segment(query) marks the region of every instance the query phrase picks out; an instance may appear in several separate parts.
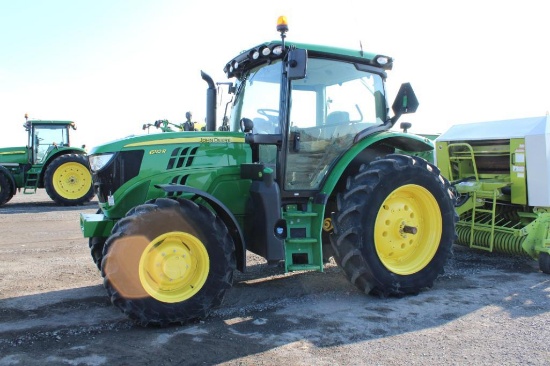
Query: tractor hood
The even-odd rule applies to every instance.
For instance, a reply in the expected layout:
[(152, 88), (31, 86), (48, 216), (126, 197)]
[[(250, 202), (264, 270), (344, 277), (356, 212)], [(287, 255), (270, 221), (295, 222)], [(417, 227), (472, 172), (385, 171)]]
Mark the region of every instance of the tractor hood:
[[(123, 215), (134, 206), (150, 198), (165, 195), (161, 189), (153, 189), (148, 193), (150, 187), (165, 184), (177, 183), (199, 188), (205, 185), (205, 178), (214, 180), (221, 168), (228, 169), (234, 174), (238, 174), (238, 167), (242, 164), (251, 161), (251, 148), (245, 141), (244, 134), (239, 132), (196, 132), (171, 132), (129, 137), (94, 147), (88, 156), (96, 194), (100, 203), (109, 207), (114, 206), (111, 215)], [(119, 201), (123, 204), (113, 204)]]
[(28, 148), (24, 146), (20, 147), (16, 147), (0, 148), (0, 164), (23, 164), (28, 162)]
[(238, 132), (225, 132), (196, 131), (192, 132), (174, 132), (160, 133), (137, 136), (131, 136), (113, 141), (93, 147), (90, 151), (90, 155), (109, 153), (130, 149), (141, 148), (148, 150), (158, 148), (166, 145), (181, 144), (213, 144), (220, 143), (224, 144), (229, 143), (245, 143), (244, 133)]

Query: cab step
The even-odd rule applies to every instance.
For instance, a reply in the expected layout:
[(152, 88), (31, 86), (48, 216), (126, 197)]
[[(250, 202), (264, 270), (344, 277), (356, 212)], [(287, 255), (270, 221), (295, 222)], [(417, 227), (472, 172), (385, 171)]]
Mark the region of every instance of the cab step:
[(23, 186), (23, 193), (26, 194), (32, 194), (36, 193), (37, 188), (38, 188), (40, 169), (32, 168), (27, 172), (24, 188)]
[(294, 210), (294, 206), (287, 207), (287, 211), (283, 211), (283, 216), (286, 220), (288, 227), (288, 236), (285, 242), (285, 272), (304, 270), (313, 271), (323, 271), (322, 244), (317, 239), (312, 237), (312, 227), (313, 221), (317, 219), (317, 214), (313, 212), (306, 212)]

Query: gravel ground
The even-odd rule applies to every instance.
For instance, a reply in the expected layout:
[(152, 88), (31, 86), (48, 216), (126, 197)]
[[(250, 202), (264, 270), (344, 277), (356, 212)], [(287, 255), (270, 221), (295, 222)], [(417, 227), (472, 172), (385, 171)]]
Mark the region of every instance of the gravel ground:
[(303, 365), (550, 365), (550, 277), (540, 272), (537, 263), (530, 259), (480, 252), (456, 246), (445, 273), (432, 288), (414, 296), (381, 299), (359, 293), (346, 279), (341, 270), (333, 263), (327, 264), (324, 272), (284, 273), (278, 267), (268, 267), (262, 259), (249, 253), (249, 272), (236, 274), (233, 288), (227, 293), (224, 304), (205, 320), (184, 326), (143, 328), (132, 323), (110, 303), (102, 286), (101, 277), (89, 254), (87, 240), (82, 237), (79, 227), (80, 212), (94, 213), (97, 209), (97, 201), (81, 207), (56, 207), (42, 190), (35, 195), (17, 194), (0, 212), (0, 365), (278, 365), (282, 364)]

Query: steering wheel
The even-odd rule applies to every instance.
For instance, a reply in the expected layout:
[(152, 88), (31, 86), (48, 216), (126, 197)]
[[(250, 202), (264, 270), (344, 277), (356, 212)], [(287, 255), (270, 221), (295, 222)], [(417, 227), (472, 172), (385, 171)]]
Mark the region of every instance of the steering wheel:
[(268, 120), (269, 121), (274, 123), (278, 122), (279, 112), (279, 110), (273, 109), (262, 108), (257, 110), (257, 112), (261, 115), (267, 118)]
[(259, 108), (261, 109), (257, 109), (257, 113), (266, 118), (258, 118), (254, 119), (255, 129), (255, 133), (264, 134), (268, 134), (275, 133), (279, 128), (279, 111), (275, 109)]

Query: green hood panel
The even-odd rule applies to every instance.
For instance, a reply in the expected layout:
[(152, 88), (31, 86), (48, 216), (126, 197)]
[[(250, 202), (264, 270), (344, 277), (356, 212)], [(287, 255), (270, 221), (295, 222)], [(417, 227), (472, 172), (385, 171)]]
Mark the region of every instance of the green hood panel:
[(0, 164), (24, 164), (29, 162), (28, 154), (28, 148), (24, 146), (22, 147), (18, 147), (0, 148)]
[(89, 154), (97, 154), (114, 152), (124, 150), (133, 149), (141, 147), (147, 150), (162, 148), (163, 146), (175, 144), (210, 144), (245, 143), (244, 134), (239, 132), (211, 132), (197, 131), (195, 132), (174, 132), (158, 133), (139, 136), (130, 136), (125, 138), (112, 141), (92, 148)]

